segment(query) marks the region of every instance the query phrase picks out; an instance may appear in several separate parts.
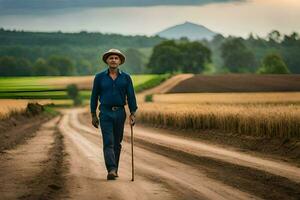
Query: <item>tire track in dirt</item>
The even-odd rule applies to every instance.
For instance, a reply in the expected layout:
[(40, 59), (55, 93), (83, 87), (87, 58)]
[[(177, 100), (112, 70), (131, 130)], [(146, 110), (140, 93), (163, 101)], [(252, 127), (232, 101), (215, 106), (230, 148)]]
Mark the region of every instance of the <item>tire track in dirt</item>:
[[(299, 185), (297, 177), (299, 170), (294, 166), (280, 162), (278, 163), (274, 160), (270, 160), (251, 156), (252, 159), (247, 162), (242, 162), (245, 158), (242, 156), (248, 157), (249, 155), (242, 153), (241, 160), (236, 154), (240, 153), (223, 149), (212, 145), (204, 144), (201, 143), (180, 138), (178, 136), (155, 133), (151, 133), (151, 129), (146, 129), (143, 127), (135, 127), (135, 137), (136, 145), (140, 147), (156, 153), (164, 155), (176, 160), (183, 162), (202, 170), (210, 177), (220, 180), (226, 184), (230, 185), (246, 192), (252, 193), (267, 199), (297, 199), (297, 196), (300, 196)], [(270, 162), (276, 164), (275, 168), (269, 169), (262, 165)], [(79, 127), (92, 134), (93, 129), (84, 125)], [(89, 123), (85, 117), (78, 122), (78, 124), (85, 124)], [(129, 132), (126, 128), (125, 140), (129, 141)], [(228, 155), (221, 156), (217, 154), (224, 150)], [(291, 180), (283, 176), (275, 175), (278, 174), (286, 174)], [(282, 169), (277, 169), (278, 164)], [(230, 157), (233, 152), (234, 157)], [(275, 174), (270, 173), (275, 171)], [(261, 160), (265, 162), (260, 163)], [(213, 150), (219, 150), (216, 152)], [(200, 147), (200, 152), (198, 147)], [(251, 161), (256, 163), (251, 163)]]
[(5, 120), (1, 121), (0, 126), (0, 153), (10, 149), (12, 149), (18, 146), (27, 142), (25, 141), (35, 137), (36, 132), (39, 130), (41, 124), (43, 124), (49, 121), (49, 117), (45, 116), (42, 114), (37, 116), (32, 117), (28, 117), (20, 115), (21, 116), (13, 116), (12, 118)]
[(139, 181), (131, 182), (130, 179), (130, 170), (126, 170), (120, 169), (120, 175), (123, 175), (116, 181), (106, 181), (106, 170), (103, 162), (102, 149), (98, 142), (94, 143), (86, 139), (81, 133), (69, 126), (70, 116), (69, 112), (65, 114), (58, 128), (64, 133), (66, 139), (67, 151), (70, 156), (70, 172), (68, 176), (67, 186), (70, 193), (69, 198), (74, 199), (174, 199), (174, 197), (165, 192), (165, 188), (161, 184), (148, 181), (142, 177)]
[(183, 139), (177, 136), (167, 135), (156, 133), (152, 130), (137, 126), (135, 128), (138, 133), (135, 138), (141, 139), (145, 141), (150, 141), (161, 146), (167, 147), (185, 152), (190, 154), (197, 155), (202, 155), (220, 160), (234, 164), (257, 169), (288, 178), (293, 181), (300, 183), (300, 168), (280, 161), (275, 161), (263, 158), (256, 157), (245, 153), (225, 149), (220, 147), (214, 146), (197, 141), (194, 141), (190, 139)]
[[(146, 150), (139, 147), (135, 147), (136, 169), (139, 183), (142, 177), (152, 180), (158, 180), (164, 183), (169, 188), (168, 192), (174, 196), (181, 199), (185, 199), (188, 197), (194, 199), (253, 199), (251, 198), (260, 199), (258, 198), (233, 188), (218, 181), (209, 178), (199, 170), (180, 162), (173, 160), (161, 155)], [(78, 111), (73, 111), (71, 114), (70, 126), (75, 129), (75, 133), (80, 134), (81, 141), (85, 139), (81, 137), (85, 137), (88, 142), (93, 143), (88, 146), (97, 145), (95, 146), (101, 145), (100, 133), (98, 134), (96, 129), (92, 129), (81, 125), (77, 118)], [(128, 167), (130, 164), (129, 144), (124, 141), (121, 159), (122, 166), (120, 170), (121, 175), (124, 171), (128, 171), (127, 173), (131, 171)]]
[(0, 188), (1, 198), (6, 199), (50, 199), (58, 197), (63, 188), (63, 179), (62, 170), (66, 168), (63, 167), (63, 144), (63, 139), (57, 130), (56, 125), (59, 120), (59, 116), (53, 119), (40, 126), (34, 137), (28, 140), (24, 144), (16, 146), (18, 147), (11, 150), (7, 150), (5, 153), (0, 155), (1, 162), (0, 167)]

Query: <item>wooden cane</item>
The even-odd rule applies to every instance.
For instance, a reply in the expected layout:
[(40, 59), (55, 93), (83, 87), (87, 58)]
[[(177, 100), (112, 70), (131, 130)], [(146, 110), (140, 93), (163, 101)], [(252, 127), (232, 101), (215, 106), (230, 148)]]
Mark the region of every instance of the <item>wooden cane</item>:
[(133, 140), (134, 142), (133, 137), (133, 126), (131, 123), (130, 127), (131, 125), (131, 148), (132, 162), (132, 180), (130, 181), (134, 181), (134, 162), (133, 147)]

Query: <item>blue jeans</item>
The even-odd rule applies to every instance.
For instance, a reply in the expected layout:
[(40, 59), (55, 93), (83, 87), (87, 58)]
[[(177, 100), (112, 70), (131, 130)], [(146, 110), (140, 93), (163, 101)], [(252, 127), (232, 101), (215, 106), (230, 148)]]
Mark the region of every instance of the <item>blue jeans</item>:
[(118, 171), (119, 162), (121, 149), (122, 147), (121, 143), (123, 138), (124, 126), (124, 125), (126, 118), (126, 112), (124, 107), (121, 107), (114, 111), (107, 107), (102, 106), (104, 107), (100, 107), (100, 111), (99, 116), (100, 126), (102, 134), (103, 142), (103, 149), (106, 168), (108, 172), (114, 169)]

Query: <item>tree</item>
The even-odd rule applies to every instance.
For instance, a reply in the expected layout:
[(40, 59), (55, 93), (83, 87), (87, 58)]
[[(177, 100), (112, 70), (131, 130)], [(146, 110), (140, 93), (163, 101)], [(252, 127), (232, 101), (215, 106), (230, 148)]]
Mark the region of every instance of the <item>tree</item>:
[(221, 56), (223, 59), (223, 67), (227, 68), (232, 72), (240, 73), (241, 72), (250, 72), (254, 71), (255, 67), (255, 59), (254, 55), (250, 49), (246, 47), (241, 38), (231, 38), (233, 39), (226, 40), (221, 46)]
[(136, 49), (132, 48), (128, 48), (125, 52), (126, 57), (126, 61), (122, 67), (126, 72), (133, 74), (140, 74), (144, 72), (144, 61), (145, 57), (141, 52)]
[(38, 58), (35, 62), (33, 66), (32, 73), (33, 75), (44, 76), (55, 76), (60, 74), (60, 72), (55, 68), (48, 66), (48, 65), (45, 59), (41, 58)]
[(300, 38), (299, 34), (294, 32), (290, 35), (286, 35), (285, 34), (284, 39), (281, 45), (282, 47), (280, 52), (286, 63), (289, 69), (292, 73), (300, 73)]
[(199, 73), (203, 71), (205, 64), (211, 62), (211, 51), (205, 46), (199, 42), (190, 42), (187, 40), (182, 39), (176, 43), (173, 40), (165, 41), (154, 47), (154, 49), (149, 62), (148, 66), (152, 71), (154, 73), (165, 73), (182, 72)]
[(213, 38), (207, 45), (211, 51), (212, 53), (211, 57), (212, 61), (213, 64), (216, 71), (220, 71), (222, 70), (223, 62), (221, 55), (221, 46), (225, 40), (226, 39), (223, 35), (219, 34), (216, 34)]
[(178, 45), (181, 53), (181, 68), (183, 72), (194, 73), (201, 73), (204, 69), (204, 65), (210, 62), (211, 62), (211, 51), (201, 43), (199, 42), (185, 42)]
[(14, 72), (16, 76), (30, 76), (32, 73), (32, 64), (28, 59), (24, 58), (20, 58), (16, 60), (16, 71)]
[(297, 43), (300, 39), (300, 37), (298, 33), (294, 32), (290, 35), (285, 35), (283, 41), (283, 45), (286, 46), (292, 46), (297, 44)]
[(284, 62), (282, 58), (279, 54), (275, 53), (272, 53), (264, 57), (262, 65), (258, 70), (257, 73), (262, 74), (286, 74), (290, 73), (289, 69), (288, 68)]
[(71, 75), (75, 75), (76, 73), (75, 67), (72, 61), (67, 57), (55, 55), (51, 56), (50, 56), (47, 63), (48, 63), (48, 66), (52, 68), (57, 69), (58, 72), (59, 70), (59, 75), (66, 76)]
[(73, 103), (76, 107), (76, 105), (81, 105), (82, 103), (82, 101), (79, 95), (79, 92), (78, 88), (76, 84), (71, 84), (67, 86), (67, 92), (69, 96), (73, 101)]
[(176, 44), (173, 40), (168, 40), (170, 41), (165, 41), (154, 47), (153, 52), (151, 56), (148, 65), (149, 69), (150, 68), (152, 73), (156, 73), (160, 74), (167, 73), (171, 73), (177, 71), (180, 64), (179, 65), (181, 55), (179, 50)]
[(16, 58), (11, 56), (2, 56), (4, 57), (0, 57), (0, 76), (14, 76), (15, 74), (17, 65)]
[(93, 73), (92, 65), (91, 64), (88, 60), (84, 59), (81, 59), (77, 65), (77, 72), (81, 75), (88, 75)]
[(268, 34), (268, 38), (270, 42), (275, 43), (280, 43), (282, 41), (282, 37), (279, 31), (275, 30), (274, 30)]

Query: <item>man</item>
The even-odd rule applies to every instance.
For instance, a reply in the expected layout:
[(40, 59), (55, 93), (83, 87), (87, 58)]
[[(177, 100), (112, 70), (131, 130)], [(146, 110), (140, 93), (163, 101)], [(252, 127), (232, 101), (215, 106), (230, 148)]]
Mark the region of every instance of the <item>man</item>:
[(124, 107), (127, 99), (130, 115), (130, 122), (132, 126), (135, 124), (135, 113), (137, 109), (136, 99), (131, 77), (130, 75), (120, 70), (118, 67), (125, 62), (125, 55), (116, 49), (111, 49), (102, 55), (102, 59), (108, 66), (108, 68), (101, 72), (96, 74), (94, 79), (92, 92), (90, 102), (90, 107), (92, 118), (92, 123), (94, 127), (98, 128), (99, 122), (96, 112), (99, 99), (100, 103), (99, 109), (100, 111), (99, 116), (103, 142), (103, 149), (106, 168), (108, 173), (107, 176), (107, 180), (114, 180), (118, 175), (118, 170), (121, 148), (121, 144), (123, 137), (124, 125), (126, 118), (126, 112)]

